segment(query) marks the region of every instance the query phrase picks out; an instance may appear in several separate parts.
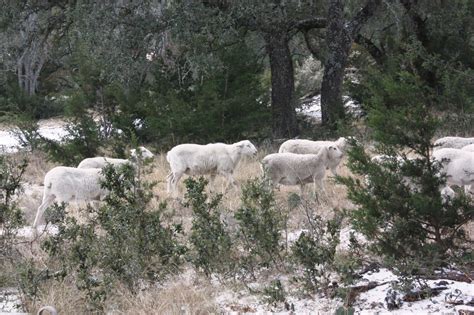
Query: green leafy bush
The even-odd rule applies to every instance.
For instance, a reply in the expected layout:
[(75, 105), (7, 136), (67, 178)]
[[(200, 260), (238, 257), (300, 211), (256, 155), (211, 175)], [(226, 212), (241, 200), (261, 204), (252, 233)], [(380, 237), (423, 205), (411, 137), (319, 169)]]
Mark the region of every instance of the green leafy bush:
[(292, 247), (293, 256), (297, 264), (303, 268), (303, 275), (302, 280), (307, 290), (314, 291), (325, 288), (330, 284), (329, 277), (333, 271), (337, 271), (336, 255), (336, 248), (339, 243), (339, 235), (342, 219), (342, 215), (337, 212), (333, 220), (324, 221), (320, 216), (315, 216), (310, 219), (309, 226), (312, 228), (307, 232), (302, 232), (298, 239)]
[(191, 233), (189, 240), (192, 246), (189, 254), (191, 261), (196, 268), (200, 269), (208, 276), (214, 273), (227, 274), (233, 270), (234, 262), (232, 258), (232, 240), (226, 228), (226, 224), (221, 218), (221, 213), (219, 210), (222, 195), (212, 196), (208, 202), (208, 196), (204, 191), (208, 181), (201, 177), (197, 180), (190, 178), (185, 180), (187, 191), (185, 197), (186, 201), (184, 206), (192, 208), (193, 214)]
[(6, 84), (0, 84), (0, 120), (9, 123), (15, 118), (20, 115), (36, 120), (53, 117), (64, 113), (61, 104), (46, 96), (42, 95), (28, 95), (19, 88), (17, 78), (9, 75)]
[[(27, 166), (27, 161), (24, 159), (19, 161), (0, 154), (0, 242), (0, 266), (4, 267), (8, 263), (16, 260), (18, 255), (15, 252), (15, 244), (17, 244), (17, 229), (24, 224), (23, 214), (17, 203), (16, 198), (22, 191), (21, 180)], [(8, 278), (8, 275), (4, 275), (2, 271), (0, 274), (0, 286), (2, 286), (1, 281), (6, 281), (5, 277)]]
[(243, 267), (253, 273), (254, 269), (261, 266), (266, 267), (276, 264), (282, 260), (281, 253), (282, 249), (281, 238), (283, 230), (286, 225), (287, 216), (282, 211), (276, 204), (273, 190), (261, 179), (254, 179), (247, 182), (242, 188), (241, 206), (235, 213), (235, 218), (238, 223), (238, 234), (237, 236), (240, 241), (242, 249), (241, 258), (241, 263)]

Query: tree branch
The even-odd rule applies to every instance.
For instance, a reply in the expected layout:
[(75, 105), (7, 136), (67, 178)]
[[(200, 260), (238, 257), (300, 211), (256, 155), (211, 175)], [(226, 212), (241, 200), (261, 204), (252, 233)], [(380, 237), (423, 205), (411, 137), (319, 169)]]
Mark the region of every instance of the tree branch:
[(355, 16), (352, 20), (347, 23), (346, 28), (347, 34), (354, 40), (357, 35), (363, 26), (368, 20), (368, 19), (372, 17), (379, 6), (381, 5), (382, 1), (380, 0), (368, 0), (366, 4)]
[(424, 47), (426, 47), (429, 40), (427, 34), (425, 19), (424, 19), (414, 10), (413, 5), (416, 5), (417, 1), (415, 0), (400, 0), (401, 5), (402, 4), (413, 23), (415, 27), (415, 33), (418, 40), (422, 43)]
[(290, 29), (295, 28), (299, 30), (306, 31), (316, 28), (325, 28), (327, 25), (327, 19), (322, 17), (315, 17), (317, 18), (306, 19), (291, 23), (290, 25)]
[(359, 33), (355, 38), (355, 43), (365, 48), (367, 51), (372, 57), (376, 62), (379, 65), (383, 63), (383, 60), (385, 56), (385, 54), (384, 50), (376, 46), (370, 39), (365, 37), (361, 34)]

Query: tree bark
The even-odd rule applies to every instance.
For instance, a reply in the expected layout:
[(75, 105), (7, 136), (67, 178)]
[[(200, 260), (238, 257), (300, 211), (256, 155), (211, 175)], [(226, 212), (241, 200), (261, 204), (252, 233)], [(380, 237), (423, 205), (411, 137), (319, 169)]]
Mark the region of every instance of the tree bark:
[(342, 86), (344, 75), (344, 70), (346, 65), (351, 42), (346, 33), (344, 15), (344, 0), (332, 0), (328, 12), (328, 25), (326, 31), (326, 41), (328, 45), (328, 55), (324, 67), (324, 71), (321, 89), (321, 101), (322, 123), (324, 125), (332, 126), (340, 119), (344, 119), (344, 109), (342, 99)]
[(20, 57), (17, 61), (17, 71), (18, 83), (20, 87), (26, 94), (31, 96), (35, 94), (38, 88), (38, 80), (42, 69), (47, 59), (48, 49), (47, 36), (41, 39), (37, 33), (38, 29), (38, 19), (37, 14), (31, 14), (24, 23), (23, 28), (20, 33), (20, 37), (23, 45), (23, 51)]
[(321, 102), (322, 124), (331, 127), (335, 127), (336, 122), (344, 118), (344, 109), (342, 99), (342, 87), (344, 76), (344, 72), (350, 51), (351, 46), (362, 27), (375, 12), (378, 7), (381, 3), (381, 0), (368, 0), (365, 5), (354, 18), (347, 22), (344, 18), (344, 0), (331, 0), (328, 12), (328, 25), (326, 31), (326, 41), (328, 45), (328, 55), (326, 61), (321, 90)]
[(295, 91), (294, 82), (294, 72), (289, 45), (289, 39), (287, 31), (265, 33), (264, 37), (266, 44), (266, 49), (269, 56), (271, 72), (271, 94), (272, 116), (272, 132), (274, 138), (291, 138), (297, 136), (299, 133), (296, 117), (294, 95)]

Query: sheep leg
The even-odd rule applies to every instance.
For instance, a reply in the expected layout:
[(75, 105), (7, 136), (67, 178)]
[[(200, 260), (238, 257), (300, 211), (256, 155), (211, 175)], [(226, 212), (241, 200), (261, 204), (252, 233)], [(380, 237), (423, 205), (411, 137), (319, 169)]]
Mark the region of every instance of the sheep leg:
[(474, 192), (473, 187), (470, 185), (464, 185), (464, 190), (466, 195), (470, 194), (472, 190), (473, 193)]
[(237, 185), (232, 175), (232, 173), (223, 173), (222, 175), (226, 177), (227, 181), (227, 185), (225, 189), (225, 191), (226, 193), (231, 185), (232, 185), (233, 188), (237, 188)]
[(313, 192), (316, 197), (316, 188), (320, 188), (319, 189), (323, 194), (327, 194), (326, 193), (323, 183), (323, 178), (318, 179), (314, 178), (313, 179)]
[(210, 177), (209, 186), (207, 186), (211, 189), (209, 190), (215, 189), (215, 184), (216, 174), (211, 174)]
[(33, 223), (33, 228), (36, 228), (39, 222), (43, 215), (45, 210), (51, 205), (53, 201), (56, 197), (55, 195), (44, 195), (42, 203), (38, 208), (37, 213), (35, 219)]
[(302, 197), (304, 194), (305, 189), (305, 185), (306, 184), (302, 183), (300, 185), (300, 193)]
[(174, 196), (176, 196), (177, 192), (177, 185), (179, 181), (184, 174), (184, 172), (174, 172), (173, 175), (171, 182), (172, 191)]
[(174, 177), (172, 172), (171, 172), (167, 175), (166, 179), (167, 177), (167, 193), (170, 194), (171, 192), (171, 182), (172, 182)]

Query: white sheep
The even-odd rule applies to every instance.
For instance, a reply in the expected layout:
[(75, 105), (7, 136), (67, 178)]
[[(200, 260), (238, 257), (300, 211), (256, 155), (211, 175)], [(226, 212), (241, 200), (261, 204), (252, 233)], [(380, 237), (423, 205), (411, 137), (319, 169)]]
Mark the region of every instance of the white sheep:
[[(399, 167), (403, 167), (406, 161), (403, 157), (399, 156), (392, 156), (381, 154), (383, 155), (376, 155), (371, 158), (371, 161), (378, 164), (383, 166), (384, 163), (390, 163), (391, 161), (396, 162)], [(451, 199), (455, 197), (455, 192), (447, 185), (440, 187), (440, 192), (443, 203), (444, 203)], [(403, 179), (404, 184), (408, 186), (412, 191), (418, 189), (417, 185), (408, 177), (404, 176)], [(407, 158), (407, 161), (412, 161), (416, 158)], [(366, 184), (370, 184), (368, 178), (366, 175)]]
[(474, 144), (472, 144), (462, 147), (462, 150), (472, 152), (474, 152)]
[(213, 183), (216, 175), (220, 175), (225, 176), (228, 182), (227, 189), (231, 184), (234, 188), (236, 185), (233, 175), (234, 170), (243, 156), (253, 156), (258, 152), (255, 147), (249, 140), (244, 140), (233, 144), (213, 143), (204, 145), (194, 144), (181, 144), (174, 147), (167, 153), (167, 161), (169, 162), (171, 170), (167, 178), (167, 185), (168, 193), (172, 193), (176, 191), (177, 184), (184, 174), (193, 175), (202, 175), (211, 174), (211, 184)]
[(466, 193), (470, 191), (474, 184), (474, 152), (450, 148), (445, 148), (434, 151), (433, 158), (441, 163), (441, 172), (445, 173), (447, 177), (447, 184), (453, 185), (464, 186), (465, 191)]
[(280, 184), (287, 185), (300, 185), (300, 190), (303, 195), (305, 184), (313, 182), (313, 191), (316, 195), (316, 186), (318, 186), (322, 192), (325, 192), (323, 181), (327, 167), (342, 159), (343, 154), (337, 146), (333, 145), (321, 146), (316, 154), (277, 153), (266, 155), (261, 162), (264, 173), (271, 181), (272, 185)]
[(146, 148), (142, 146), (138, 148), (140, 154), (137, 153), (135, 149), (130, 150), (131, 154), (129, 159), (123, 159), (104, 157), (99, 157), (87, 158), (81, 161), (77, 167), (78, 168), (102, 168), (108, 164), (113, 164), (111, 165), (117, 166), (128, 163), (134, 163), (137, 159), (139, 157), (142, 159), (154, 158), (154, 154)]
[(36, 227), (44, 212), (53, 202), (89, 201), (98, 200), (102, 200), (106, 195), (107, 191), (101, 188), (100, 181), (102, 177), (101, 173), (101, 169), (94, 168), (90, 169), (80, 169), (71, 167), (57, 166), (46, 173), (44, 180), (44, 188), (42, 204), (39, 207), (32, 227)]
[(474, 144), (474, 138), (452, 137), (442, 137), (444, 138), (437, 139), (434, 143), (434, 150), (438, 150), (444, 148), (449, 148), (460, 149), (468, 145), (473, 144)]
[[(344, 155), (346, 151), (348, 146), (348, 142), (347, 138), (341, 137), (335, 141), (315, 141), (303, 139), (291, 139), (284, 142), (280, 147), (278, 152), (281, 153), (311, 154), (318, 154), (322, 148), (326, 148), (331, 145), (336, 146)], [(337, 167), (340, 163), (342, 159), (338, 159), (332, 160), (328, 163), (328, 167), (334, 175), (337, 175)]]

